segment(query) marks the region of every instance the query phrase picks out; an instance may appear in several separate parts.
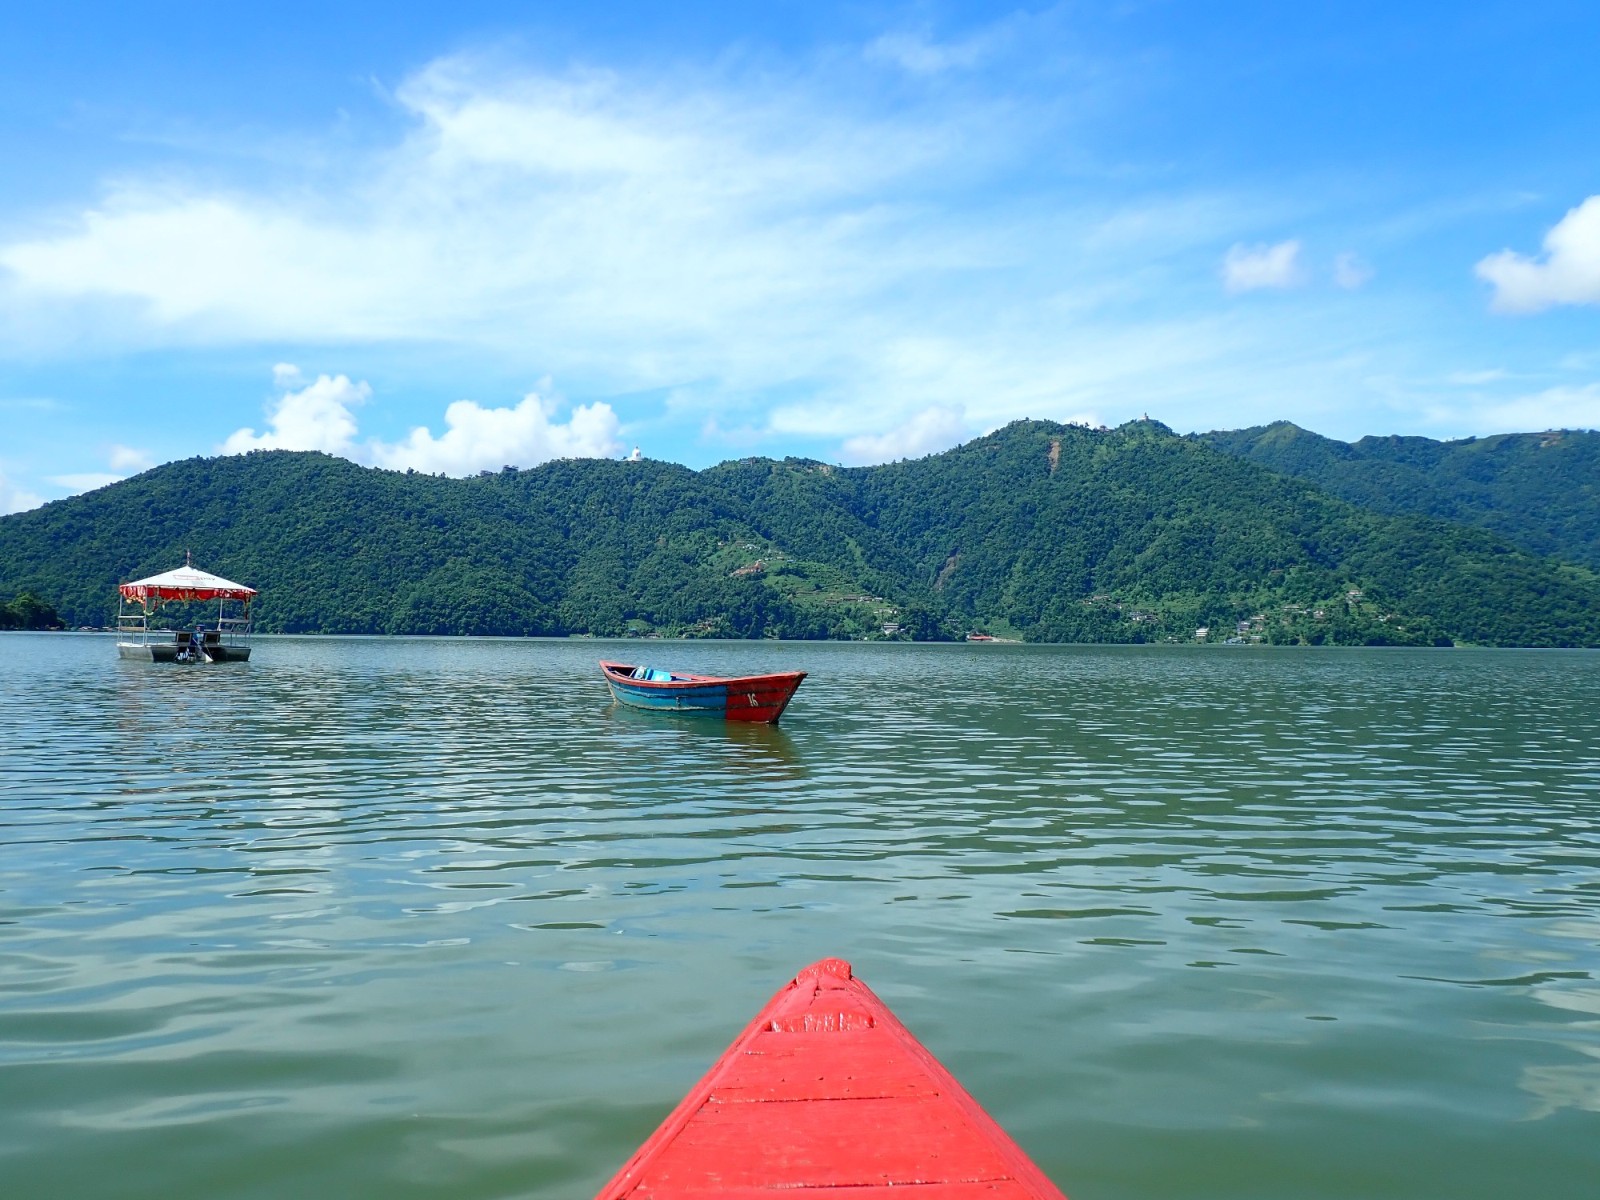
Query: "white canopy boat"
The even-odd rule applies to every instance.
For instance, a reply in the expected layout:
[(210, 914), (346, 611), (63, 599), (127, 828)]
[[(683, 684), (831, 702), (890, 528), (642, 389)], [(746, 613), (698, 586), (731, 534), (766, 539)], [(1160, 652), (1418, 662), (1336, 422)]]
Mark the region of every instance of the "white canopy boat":
[[(155, 576), (119, 585), (118, 648), (120, 658), (159, 662), (192, 663), (244, 662), (250, 657), (250, 603), (258, 591), (194, 567), (187, 554), (185, 566)], [(174, 628), (162, 623), (159, 609), (168, 602), (214, 601), (218, 604), (214, 621), (208, 618), (193, 628)]]

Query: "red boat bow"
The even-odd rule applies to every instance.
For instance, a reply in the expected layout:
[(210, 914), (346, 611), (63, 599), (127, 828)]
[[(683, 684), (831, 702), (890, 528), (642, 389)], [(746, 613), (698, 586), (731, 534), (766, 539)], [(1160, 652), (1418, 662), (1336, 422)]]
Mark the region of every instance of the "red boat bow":
[(1066, 1200), (1058, 1189), (842, 960), (828, 959), (808, 967), (776, 995), (673, 1112), (597, 1196), (597, 1200), (778, 1200), (827, 1188), (826, 1200), (863, 1200), (907, 1195), (899, 1188), (915, 1185), (920, 1200)]

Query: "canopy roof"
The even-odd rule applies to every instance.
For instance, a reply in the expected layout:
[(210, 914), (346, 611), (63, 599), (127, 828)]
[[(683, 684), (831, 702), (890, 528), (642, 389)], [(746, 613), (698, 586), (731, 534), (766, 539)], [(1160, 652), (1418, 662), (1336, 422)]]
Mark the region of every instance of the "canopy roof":
[(140, 580), (119, 585), (119, 591), (126, 600), (146, 602), (150, 601), (231, 599), (247, 600), (257, 594), (257, 590), (185, 564), (185, 566)]

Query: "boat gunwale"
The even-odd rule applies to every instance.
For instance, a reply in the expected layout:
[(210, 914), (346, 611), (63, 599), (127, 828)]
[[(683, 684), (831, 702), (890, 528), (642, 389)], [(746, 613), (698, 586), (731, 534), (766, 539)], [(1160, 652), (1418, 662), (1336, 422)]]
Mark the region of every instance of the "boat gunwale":
[(678, 690), (696, 687), (753, 685), (777, 681), (794, 681), (796, 687), (808, 674), (803, 671), (781, 672), (732, 677), (723, 677), (693, 674), (681, 674), (670, 680), (648, 680), (632, 678), (628, 673), (639, 665), (600, 660), (600, 666), (608, 679), (627, 686), (650, 690)]

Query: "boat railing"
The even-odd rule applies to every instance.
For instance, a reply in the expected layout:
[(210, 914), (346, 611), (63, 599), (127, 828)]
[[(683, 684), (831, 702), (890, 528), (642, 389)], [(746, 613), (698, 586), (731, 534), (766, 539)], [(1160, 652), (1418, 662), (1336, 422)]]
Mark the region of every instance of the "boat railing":
[(211, 622), (199, 624), (191, 628), (152, 623), (152, 616), (142, 610), (125, 611), (118, 614), (116, 631), (119, 643), (133, 645), (146, 645), (189, 644), (198, 633), (202, 642), (227, 646), (242, 646), (248, 644), (252, 633), (252, 622), (249, 616), (214, 618)]
[(145, 619), (119, 619), (117, 630), (119, 643), (133, 645), (148, 645), (185, 644), (192, 640), (192, 631), (151, 625)]
[(119, 643), (125, 644), (148, 645), (154, 642), (163, 642), (172, 640), (173, 630), (151, 629), (147, 614), (141, 611), (132, 612), (120, 611), (117, 620), (117, 633)]
[(208, 630), (218, 633), (220, 642), (225, 645), (243, 645), (249, 641), (252, 631), (252, 620), (247, 616), (241, 617), (227, 617), (219, 618), (215, 625)]

